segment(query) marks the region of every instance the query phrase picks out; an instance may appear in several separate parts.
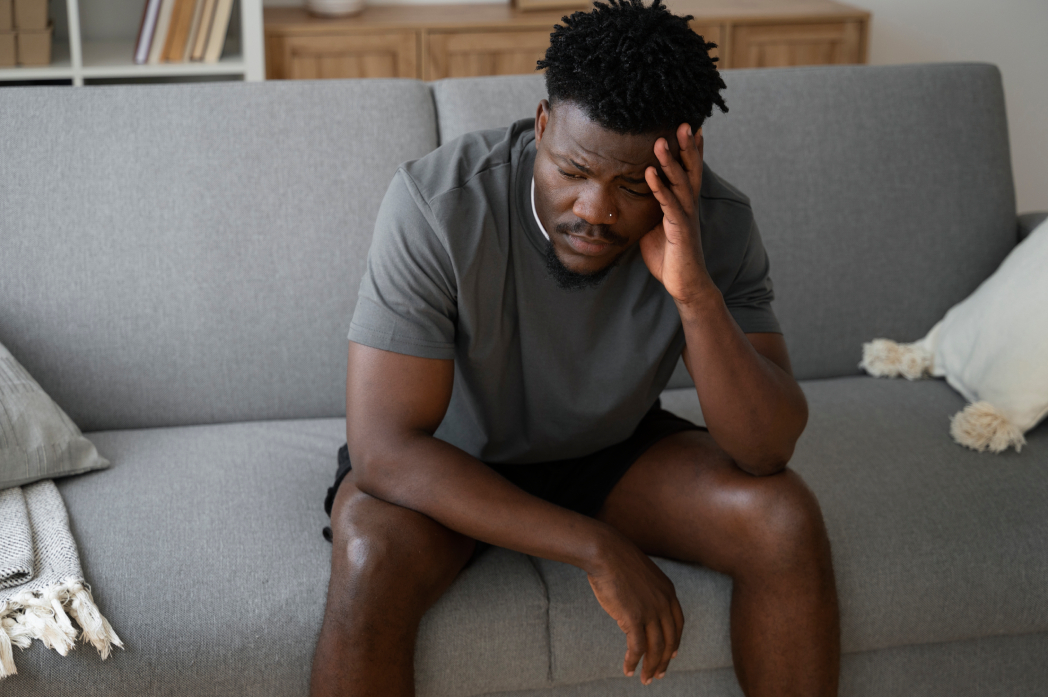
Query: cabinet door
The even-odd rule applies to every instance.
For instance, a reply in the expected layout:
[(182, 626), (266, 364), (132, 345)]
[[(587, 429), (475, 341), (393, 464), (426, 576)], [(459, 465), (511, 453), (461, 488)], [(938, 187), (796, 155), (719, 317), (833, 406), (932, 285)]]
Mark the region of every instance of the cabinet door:
[(480, 32), (429, 32), (426, 38), (426, 64), (424, 72), (424, 80), (435, 80), (447, 77), (462, 77), (535, 73), (536, 62), (544, 57), (549, 44), (552, 27), (548, 30), (498, 31)]
[(273, 77), (295, 79), (419, 77), (418, 63), (417, 34), (413, 31), (366, 34), (294, 35), (281, 38), (280, 58), (272, 64)]
[(736, 25), (732, 34), (731, 68), (776, 67), (853, 63), (862, 62), (862, 22), (845, 22), (769, 25)]

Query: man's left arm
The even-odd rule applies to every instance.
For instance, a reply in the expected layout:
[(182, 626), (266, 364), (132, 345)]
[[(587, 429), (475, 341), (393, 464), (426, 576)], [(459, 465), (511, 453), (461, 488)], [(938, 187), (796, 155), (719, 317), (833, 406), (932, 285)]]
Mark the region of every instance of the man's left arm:
[(652, 166), (647, 169), (645, 179), (662, 208), (663, 222), (641, 239), (641, 252), (648, 267), (677, 303), (687, 343), (682, 356), (694, 382), (708, 430), (719, 445), (741, 469), (755, 475), (771, 475), (784, 469), (807, 422), (807, 402), (793, 376), (783, 335), (775, 333), (744, 333), (729, 311), (721, 293), (707, 271), (699, 234), (699, 194), (702, 183), (702, 129), (693, 135), (689, 124), (681, 124), (676, 133), (679, 146), (679, 161), (664, 138), (656, 140), (655, 153), (665, 177), (665, 183)]

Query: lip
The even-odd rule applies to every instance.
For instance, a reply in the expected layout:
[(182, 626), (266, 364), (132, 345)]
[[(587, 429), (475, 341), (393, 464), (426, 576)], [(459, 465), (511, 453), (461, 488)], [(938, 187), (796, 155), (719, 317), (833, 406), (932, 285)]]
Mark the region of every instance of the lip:
[(566, 240), (575, 252), (587, 256), (600, 256), (606, 253), (613, 245), (608, 242), (601, 242), (593, 241), (593, 238), (589, 238), (569, 233), (565, 233)]

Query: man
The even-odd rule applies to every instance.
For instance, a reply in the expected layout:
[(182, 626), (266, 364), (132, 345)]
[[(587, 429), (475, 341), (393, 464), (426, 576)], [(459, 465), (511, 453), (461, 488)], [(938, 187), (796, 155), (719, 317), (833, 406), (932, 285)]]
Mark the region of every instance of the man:
[[(327, 607), (313, 665), (313, 695), (413, 695), (414, 636), (424, 613), (482, 547), (495, 545), (578, 566), (586, 571), (596, 599), (626, 635), (623, 671), (647, 684), (663, 676), (678, 647), (685, 621), (672, 584), (647, 554), (701, 564), (732, 577), (732, 650), (738, 680), (747, 696), (836, 695), (839, 660), (838, 608), (828, 540), (817, 501), (799, 477), (785, 467), (807, 420), (806, 401), (792, 375), (787, 350), (771, 307), (769, 265), (747, 199), (703, 164), (701, 126), (715, 105), (727, 111), (719, 93), (723, 86), (704, 41), (656, 1), (612, 0), (557, 26), (544, 62), (549, 99), (539, 105), (535, 120), (464, 136), (399, 169), (383, 201), (349, 336), (346, 445), (327, 503), (334, 549)], [(658, 399), (680, 355), (693, 378), (708, 430), (661, 410)]]

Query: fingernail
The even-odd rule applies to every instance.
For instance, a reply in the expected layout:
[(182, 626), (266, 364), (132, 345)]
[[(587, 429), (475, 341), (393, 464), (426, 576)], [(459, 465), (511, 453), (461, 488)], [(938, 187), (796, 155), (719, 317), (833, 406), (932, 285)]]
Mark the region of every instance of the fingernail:
[(656, 676), (658, 680), (659, 679), (662, 679), (665, 675), (666, 674), (665, 671)]
[(678, 651), (674, 651), (671, 656), (671, 658), (676, 658), (678, 654)]
[(635, 671), (630, 671), (625, 674), (630, 677), (632, 677), (633, 676)]
[(693, 136), (693, 131), (689, 124), (688, 131), (688, 135), (689, 137)]

